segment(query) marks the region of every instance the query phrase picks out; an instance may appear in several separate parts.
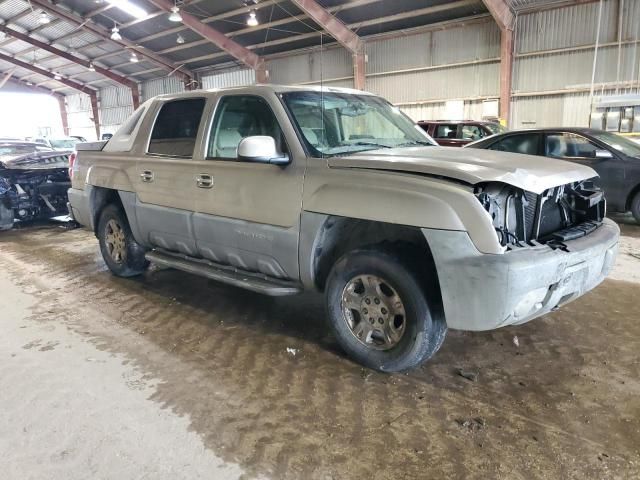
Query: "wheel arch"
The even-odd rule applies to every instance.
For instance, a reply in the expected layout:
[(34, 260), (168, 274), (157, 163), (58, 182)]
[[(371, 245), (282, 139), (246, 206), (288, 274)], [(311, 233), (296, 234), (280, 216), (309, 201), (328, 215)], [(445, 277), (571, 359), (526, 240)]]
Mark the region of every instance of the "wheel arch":
[(100, 216), (107, 205), (114, 204), (119, 205), (122, 209), (122, 202), (117, 190), (103, 187), (98, 187), (92, 186), (89, 196), (91, 226), (97, 237), (98, 231), (98, 227)]
[(640, 194), (640, 183), (634, 187), (630, 192), (627, 198), (626, 205), (625, 204), (626, 211), (627, 211), (631, 210), (631, 206), (633, 201), (636, 196)]
[(425, 261), (411, 262), (415, 272), (434, 283), (428, 285), (430, 300), (441, 314), (443, 312), (442, 301), (437, 270), (430, 247), (420, 228), (348, 217), (318, 214), (305, 212), (303, 216), (300, 252), (301, 278), (305, 286), (324, 291), (327, 278), (334, 263), (347, 252), (358, 249), (376, 247), (413, 257), (417, 256)]
[(101, 213), (107, 205), (113, 204), (117, 205), (122, 209), (136, 242), (148, 248), (148, 245), (143, 236), (139, 227), (135, 205), (137, 200), (136, 194), (132, 192), (124, 191), (103, 187), (98, 187), (92, 186), (90, 194), (90, 210), (92, 226), (94, 234), (98, 235), (97, 229)]

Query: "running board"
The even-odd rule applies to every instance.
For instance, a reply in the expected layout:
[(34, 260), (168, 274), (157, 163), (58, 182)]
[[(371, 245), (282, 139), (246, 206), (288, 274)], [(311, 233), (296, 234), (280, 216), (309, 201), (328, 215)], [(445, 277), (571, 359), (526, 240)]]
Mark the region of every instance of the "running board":
[(284, 296), (297, 294), (302, 292), (302, 286), (294, 282), (270, 278), (253, 273), (245, 272), (232, 267), (224, 266), (205, 260), (196, 259), (182, 255), (153, 250), (145, 254), (146, 259), (157, 264), (191, 273), (234, 286), (271, 296)]

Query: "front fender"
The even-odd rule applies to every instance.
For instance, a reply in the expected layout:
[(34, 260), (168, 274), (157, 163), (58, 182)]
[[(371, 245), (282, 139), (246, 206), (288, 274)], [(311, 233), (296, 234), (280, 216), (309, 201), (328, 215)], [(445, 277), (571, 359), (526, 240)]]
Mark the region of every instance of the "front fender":
[(503, 253), (504, 249), (499, 243), (488, 213), (476, 199), (471, 186), (447, 181), (443, 179), (414, 175), (358, 169), (328, 169), (316, 178), (311, 177), (305, 182), (304, 211), (423, 228), (456, 231), (467, 231), (477, 249), (483, 253)]
[(374, 189), (361, 185), (335, 184), (326, 184), (317, 189), (305, 205), (305, 210), (320, 213), (325, 213), (339, 216), (411, 226), (418, 226), (422, 225), (428, 228), (436, 228), (465, 231), (465, 227), (456, 211), (442, 199), (426, 192), (399, 190), (388, 187), (379, 187)]

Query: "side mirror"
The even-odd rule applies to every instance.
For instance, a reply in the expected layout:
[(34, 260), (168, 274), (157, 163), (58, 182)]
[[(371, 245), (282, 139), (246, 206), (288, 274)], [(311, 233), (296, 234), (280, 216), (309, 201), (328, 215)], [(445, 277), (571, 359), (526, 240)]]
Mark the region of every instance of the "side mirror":
[(595, 158), (600, 159), (609, 159), (613, 158), (613, 156), (611, 152), (607, 150), (602, 149), (599, 149), (595, 150)]
[(286, 154), (278, 152), (274, 138), (269, 136), (250, 136), (242, 139), (238, 145), (237, 154), (238, 160), (251, 162), (266, 163), (278, 165), (285, 165), (291, 162), (289, 158)]

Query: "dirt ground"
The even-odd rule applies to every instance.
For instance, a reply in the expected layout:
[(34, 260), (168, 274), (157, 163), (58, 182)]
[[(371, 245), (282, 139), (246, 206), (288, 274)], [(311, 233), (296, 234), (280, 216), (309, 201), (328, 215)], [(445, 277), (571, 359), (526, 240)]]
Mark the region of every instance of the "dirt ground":
[[(155, 268), (139, 279), (118, 279), (109, 274), (99, 255), (96, 240), (87, 230), (67, 230), (55, 224), (31, 226), (0, 234), (0, 477), (8, 479), (368, 479), (640, 479), (640, 228), (623, 217), (621, 251), (613, 276), (589, 294), (557, 312), (523, 326), (482, 333), (450, 332), (442, 349), (430, 362), (407, 374), (385, 375), (363, 369), (343, 356), (325, 328), (321, 298), (310, 295), (275, 300), (172, 270)], [(458, 368), (478, 374), (476, 382), (459, 376)]]

